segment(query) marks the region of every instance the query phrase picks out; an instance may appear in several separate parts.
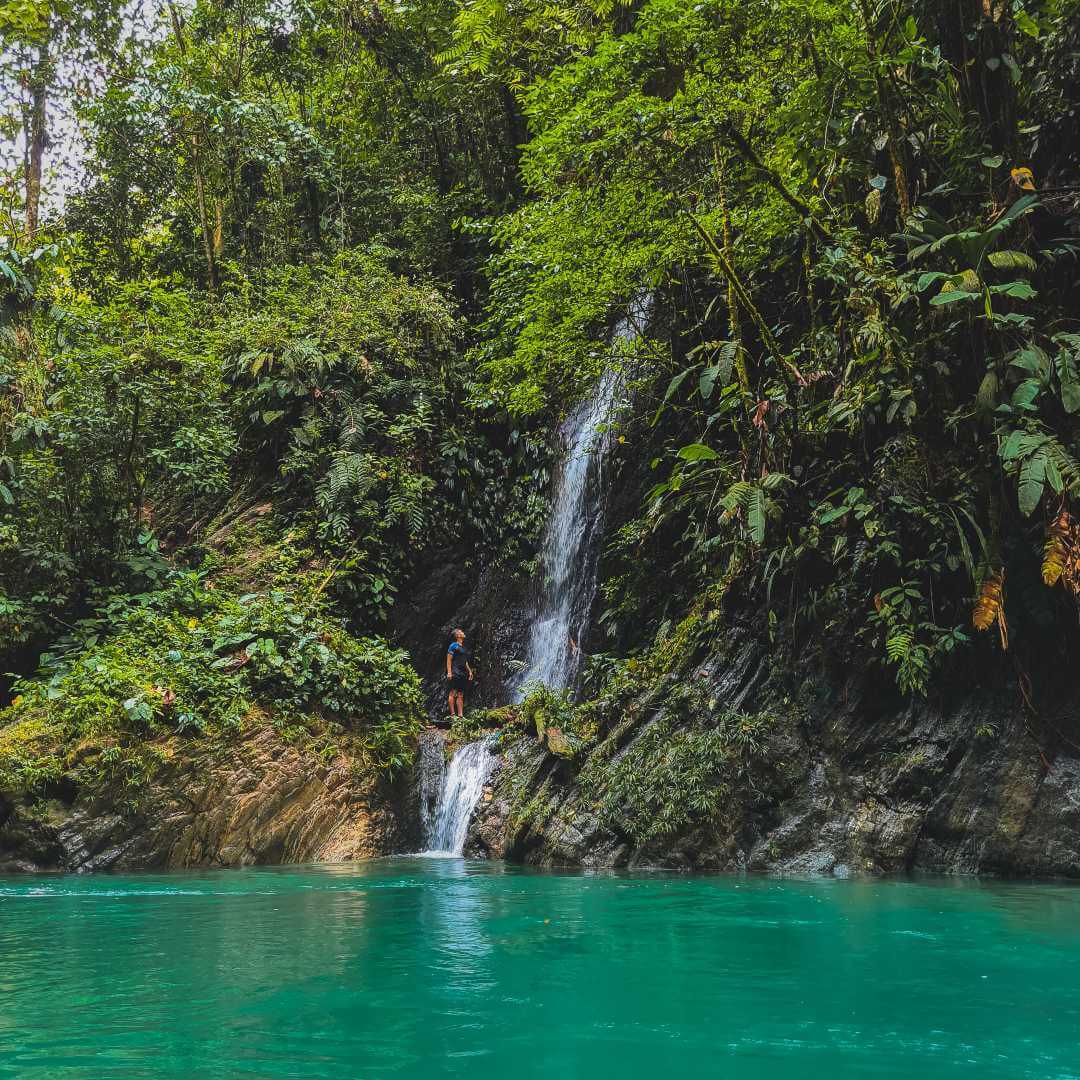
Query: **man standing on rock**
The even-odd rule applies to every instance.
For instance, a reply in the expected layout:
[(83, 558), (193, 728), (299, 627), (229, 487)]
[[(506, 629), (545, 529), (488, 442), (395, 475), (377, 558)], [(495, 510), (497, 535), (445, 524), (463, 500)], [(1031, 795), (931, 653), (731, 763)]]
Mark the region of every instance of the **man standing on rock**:
[(464, 703), (464, 691), (473, 679), (473, 672), (468, 662), (468, 655), (464, 646), (465, 632), (459, 628), (452, 631), (453, 640), (449, 645), (446, 661), (446, 668), (449, 687), (449, 708), (451, 717), (463, 717)]

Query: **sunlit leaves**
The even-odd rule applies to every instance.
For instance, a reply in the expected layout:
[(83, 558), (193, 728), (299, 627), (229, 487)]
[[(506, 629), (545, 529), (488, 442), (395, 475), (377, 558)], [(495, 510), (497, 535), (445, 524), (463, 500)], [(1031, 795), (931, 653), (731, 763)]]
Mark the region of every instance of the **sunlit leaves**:
[(695, 443), (684, 446), (680, 449), (677, 456), (683, 461), (692, 462), (707, 460), (711, 461), (717, 459), (719, 455), (712, 448), (700, 443)]
[(1042, 579), (1049, 588), (1055, 586), (1063, 573), (1073, 539), (1072, 535), (1073, 529), (1071, 516), (1067, 510), (1062, 510), (1047, 528), (1042, 567)]

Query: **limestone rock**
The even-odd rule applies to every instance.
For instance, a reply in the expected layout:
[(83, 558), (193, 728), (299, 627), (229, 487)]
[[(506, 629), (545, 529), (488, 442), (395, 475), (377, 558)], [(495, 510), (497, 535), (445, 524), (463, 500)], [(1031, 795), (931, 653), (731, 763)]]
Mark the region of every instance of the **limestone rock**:
[(391, 785), (373, 775), (348, 737), (337, 738), (338, 752), (329, 760), (284, 741), (269, 723), (258, 724), (228, 744), (202, 748), (192, 741), (181, 745), (146, 788), (133, 798), (123, 791), (76, 792), (69, 804), (52, 804), (44, 816), (39, 805), (22, 805), (0, 795), (0, 869), (86, 871), (128, 868), (173, 868), (352, 860), (388, 853), (404, 846), (412, 808), (407, 784)]

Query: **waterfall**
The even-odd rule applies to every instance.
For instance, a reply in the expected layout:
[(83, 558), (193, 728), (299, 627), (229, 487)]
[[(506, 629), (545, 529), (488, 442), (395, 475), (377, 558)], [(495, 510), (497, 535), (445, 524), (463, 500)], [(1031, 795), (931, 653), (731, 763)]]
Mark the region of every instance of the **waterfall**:
[(421, 801), (421, 820), (427, 854), (459, 855), (463, 852), (471, 817), (494, 766), (496, 759), (487, 740), (483, 739), (466, 744), (455, 752), (448, 766), (445, 762), (443, 737), (437, 732), (425, 733), (421, 741), (420, 795)]
[[(550, 518), (542, 543), (543, 585), (535, 616), (530, 627), (525, 666), (515, 688), (519, 701), (530, 683), (538, 682), (555, 689), (573, 687), (580, 669), (582, 642), (595, 596), (598, 544), (603, 534), (604, 466), (611, 440), (607, 427), (614, 418), (622, 399), (623, 382), (619, 368), (613, 364), (604, 371), (591, 397), (582, 401), (563, 423), (559, 436), (566, 449), (554, 483)], [(639, 294), (614, 329), (612, 340), (615, 347), (641, 336), (651, 307), (651, 294)]]

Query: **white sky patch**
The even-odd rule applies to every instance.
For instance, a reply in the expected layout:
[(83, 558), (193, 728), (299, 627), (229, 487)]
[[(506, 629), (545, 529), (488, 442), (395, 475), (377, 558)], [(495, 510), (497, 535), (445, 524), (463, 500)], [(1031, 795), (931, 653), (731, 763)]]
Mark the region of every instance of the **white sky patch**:
[[(50, 59), (53, 69), (46, 111), (47, 139), (43, 166), (42, 221), (61, 214), (68, 194), (79, 191), (86, 182), (86, 165), (90, 148), (79, 118), (79, 108), (101, 94), (119, 57), (163, 39), (169, 31), (167, 5), (160, 0), (130, 0), (122, 5), (112, 29), (112, 41), (101, 44), (100, 37), (108, 28), (98, 12), (88, 6), (77, 11), (73, 19), (55, 21), (51, 31)], [(28, 154), (28, 136), (32, 97), (30, 77), (38, 54), (35, 46), (9, 41), (0, 46), (0, 204), (4, 209), (3, 219), (13, 212), (16, 218), (21, 209)], [(6, 227), (9, 221), (0, 219), (0, 228)], [(190, 5), (178, 4), (182, 11)]]

